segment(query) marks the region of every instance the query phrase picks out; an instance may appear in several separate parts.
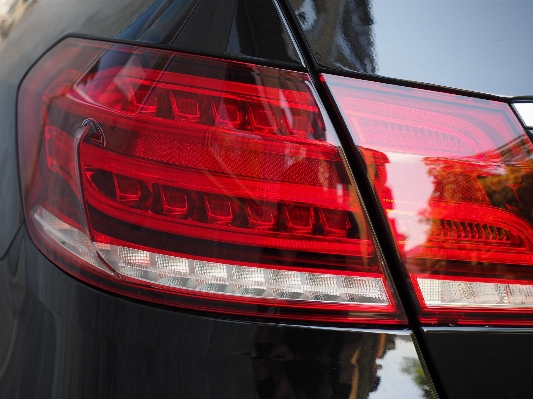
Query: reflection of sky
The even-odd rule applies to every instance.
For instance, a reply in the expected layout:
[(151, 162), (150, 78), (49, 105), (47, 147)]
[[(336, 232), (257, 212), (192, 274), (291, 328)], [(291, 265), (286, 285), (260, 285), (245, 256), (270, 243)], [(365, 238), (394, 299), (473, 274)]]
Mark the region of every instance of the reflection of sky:
[(11, 8), (17, 0), (0, 0), (0, 15), (7, 15)]
[[(428, 175), (427, 166), (423, 161), (423, 157), (416, 156), (398, 153), (387, 152), (387, 156), (390, 162), (386, 164), (387, 178), (387, 185), (391, 190), (393, 200), (398, 203), (393, 205), (393, 211), (389, 213), (389, 217), (396, 219), (395, 215), (399, 207), (403, 213), (407, 210), (408, 214), (412, 216), (413, 223), (419, 218), (421, 213), (428, 207), (428, 201), (431, 196), (434, 189), (433, 179)], [(408, 226), (399, 225), (400, 230), (406, 237), (405, 246), (405, 250), (411, 249), (426, 242), (426, 229), (424, 225), (417, 224), (415, 231), (411, 230)]]
[(414, 348), (413, 343), (409, 335), (397, 336), (395, 340), (396, 346), (395, 350), (389, 350), (385, 355), (383, 359), (377, 359), (377, 363), (381, 365), (382, 369), (378, 371), (378, 375), (381, 379), (378, 389), (374, 392), (370, 393), (368, 399), (379, 399), (402, 398), (411, 399), (422, 398), (422, 392), (414, 382), (411, 376), (400, 371), (404, 362), (404, 358), (416, 358), (418, 357)]
[(533, 95), (533, 51), (529, 51), (533, 34), (533, 1), (529, 0), (467, 0), (453, 1), (431, 0), (372, 0), (373, 26), (375, 48), (379, 75), (430, 83), (470, 90), (505, 95)]

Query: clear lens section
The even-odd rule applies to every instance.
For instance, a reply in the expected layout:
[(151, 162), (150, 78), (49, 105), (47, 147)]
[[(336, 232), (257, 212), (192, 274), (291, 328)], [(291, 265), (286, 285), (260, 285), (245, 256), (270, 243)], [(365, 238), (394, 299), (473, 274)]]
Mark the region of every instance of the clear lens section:
[(533, 308), (533, 285), (505, 283), (493, 283), (462, 281), (437, 279), (417, 278), (416, 280), (426, 306), (431, 307), (451, 306), (498, 307), (507, 307), (511, 308), (520, 307), (529, 307)]

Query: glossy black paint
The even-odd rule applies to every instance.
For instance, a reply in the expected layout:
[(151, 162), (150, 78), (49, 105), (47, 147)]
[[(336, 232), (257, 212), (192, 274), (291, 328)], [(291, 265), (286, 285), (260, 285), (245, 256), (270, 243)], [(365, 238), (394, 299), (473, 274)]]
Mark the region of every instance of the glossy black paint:
[(370, 0), (355, 1), (337, 0), (290, 0), (289, 2), (300, 23), (300, 25), (311, 48), (316, 62), (320, 66), (336, 69), (361, 72), (371, 74), (376, 73), (376, 57), (373, 38), (373, 20)]
[(6, 258), (0, 264), (0, 397), (5, 398), (133, 398), (140, 397), (229, 398), (276, 397), (299, 398), (372, 398), (371, 391), (382, 396), (392, 392), (400, 392), (408, 398), (421, 398), (428, 389), (425, 382), (413, 378), (421, 370), (415, 349), (408, 332), (323, 329), (247, 323), (221, 320), (152, 307), (103, 294), (74, 280), (55, 267), (36, 249), (23, 226)]
[(443, 382), (449, 399), (469, 398), (474, 399), (494, 399), (498, 398), (515, 399), (530, 398), (533, 391), (533, 381), (530, 377), (530, 361), (533, 357), (533, 330), (529, 328), (519, 329), (462, 328), (426, 328), (426, 338), (431, 352), (434, 357), (436, 367)]
[[(91, 1), (77, 0), (67, 3), (60, 1), (41, 0), (33, 2), (18, 1), (17, 12), (13, 14), (10, 29), (5, 37), (0, 38), (0, 227), (0, 259), (4, 255), (22, 220), (22, 203), (18, 173), (16, 143), (16, 101), (18, 86), (25, 73), (41, 54), (62, 36), (69, 32), (75, 32), (106, 36), (115, 35), (151, 3), (151, 0), (135, 0), (128, 2), (128, 7), (124, 8), (120, 2)], [(23, 115), (26, 110), (19, 110)]]
[(138, 16), (125, 28), (116, 37), (128, 40), (132, 40), (156, 43), (169, 43), (175, 37), (201, 0), (157, 0)]
[(265, 61), (289, 67), (302, 67), (302, 60), (274, 0), (263, 0), (250, 2), (245, 0), (202, 0), (198, 5), (183, 28), (172, 43), (172, 47), (179, 50), (198, 52), (209, 55), (236, 56), (240, 58)]
[(505, 1), (483, 0), (479, 1), (369, 0), (288, 0), (299, 21), (314, 55), (318, 67), (329, 70), (360, 73), (444, 86), (465, 90), (508, 96), (533, 95), (533, 54), (530, 50), (533, 27), (530, 20), (533, 13), (533, 2), (516, 0)]
[(301, 69), (303, 65), (302, 60), (275, 0), (256, 0), (252, 2), (241, 0), (156, 0), (116, 36), (121, 39), (168, 45), (167, 48), (207, 55), (219, 56), (258, 61), (285, 67)]

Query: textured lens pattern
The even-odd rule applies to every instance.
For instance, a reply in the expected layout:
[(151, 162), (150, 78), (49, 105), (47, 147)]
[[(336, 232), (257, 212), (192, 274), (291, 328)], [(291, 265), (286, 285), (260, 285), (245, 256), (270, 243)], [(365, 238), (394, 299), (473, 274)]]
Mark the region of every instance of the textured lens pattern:
[(533, 307), (533, 285), (497, 283), (471, 282), (449, 280), (418, 278), (417, 282), (427, 307), (447, 306), (492, 306), (515, 307)]
[(359, 276), (338, 275), (233, 265), (159, 254), (146, 251), (109, 244), (91, 242), (88, 237), (74, 227), (56, 217), (43, 208), (38, 208), (34, 216), (49, 237), (73, 253), (101, 269), (107, 270), (105, 264), (95, 255), (96, 251), (105, 262), (121, 275), (138, 280), (147, 281), (163, 286), (251, 297), (263, 297), (275, 299), (319, 301), (359, 304), (386, 305), (390, 303), (382, 278)]
[(389, 305), (388, 296), (381, 278), (336, 275), (232, 265), (158, 254), (136, 249), (97, 243), (96, 246), (100, 255), (120, 274), (169, 286), (245, 296), (252, 296), (287, 299), (300, 299), (316, 301), (326, 301), (383, 305)]
[(39, 207), (33, 215), (40, 228), (44, 232), (46, 237), (67, 250), (71, 254), (82, 259), (98, 269), (110, 273), (110, 271), (96, 255), (95, 246), (87, 236), (80, 231), (69, 224), (63, 221), (44, 209)]

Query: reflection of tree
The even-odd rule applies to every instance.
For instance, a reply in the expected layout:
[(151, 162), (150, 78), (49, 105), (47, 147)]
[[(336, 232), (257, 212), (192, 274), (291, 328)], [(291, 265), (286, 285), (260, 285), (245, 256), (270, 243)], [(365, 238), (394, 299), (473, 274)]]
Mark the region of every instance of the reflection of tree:
[(427, 207), (420, 215), (428, 220), (434, 213), (435, 206), (439, 206), (435, 201), (449, 203), (475, 204), (495, 207), (516, 213), (533, 223), (533, 216), (533, 172), (529, 158), (521, 156), (513, 156), (514, 152), (504, 147), (499, 149), (506, 156), (503, 161), (479, 163), (477, 155), (472, 161), (435, 158), (427, 157), (423, 161), (427, 168), (427, 174), (433, 178), (434, 189)]
[(325, 1), (313, 0), (290, 0), (291, 6), (295, 11), (301, 25), (309, 39), (318, 62), (327, 65), (333, 65), (338, 68), (373, 74), (377, 72), (373, 32), (373, 18), (370, 0), (329, 0)]
[(387, 351), (394, 349), (395, 336), (390, 334), (377, 334), (336, 332), (316, 330), (303, 331), (291, 328), (265, 329), (261, 328), (258, 332), (255, 348), (254, 366), (257, 380), (257, 388), (260, 397), (277, 398), (288, 398), (311, 397), (347, 399), (365, 399), (378, 388), (380, 381), (377, 373), (381, 366), (375, 361), (384, 356)]
[(530, 195), (533, 191), (533, 174), (529, 165), (506, 165), (501, 174), (497, 174), (481, 177), (480, 182), (484, 189), (492, 205), (501, 208), (521, 213), (525, 217), (533, 222), (533, 196)]
[(482, 171), (467, 162), (459, 162), (446, 159), (426, 157), (422, 160), (427, 167), (427, 175), (433, 178), (434, 189), (430, 199), (451, 202), (464, 202), (484, 204), (488, 204), (488, 199), (476, 175)]
[(460, 202), (475, 203), (495, 206), (503, 209), (516, 210), (522, 208), (524, 200), (528, 205), (528, 215), (533, 209), (533, 202), (527, 198), (533, 187), (533, 177), (531, 167), (528, 162), (511, 162), (499, 165), (492, 163), (481, 164), (476, 161), (461, 161), (428, 157), (423, 160), (427, 168), (427, 174), (433, 178), (434, 189), (431, 199), (452, 202)]
[(403, 364), (401, 368), (402, 372), (411, 376), (411, 377), (414, 382), (422, 392), (424, 397), (429, 399), (433, 398), (432, 394), (429, 388), (428, 382), (423, 369), (418, 359), (409, 357), (403, 357)]
[(422, 233), (425, 225), (424, 238), (408, 254), (409, 267), (428, 267), (433, 270), (454, 267), (455, 263), (450, 260), (468, 262), (469, 267), (482, 267), (488, 262), (501, 262), (501, 251), (524, 251), (533, 241), (529, 233), (533, 219), (533, 173), (531, 155), (522, 138), (519, 137), (493, 150), (460, 158), (426, 157), (421, 160), (426, 167), (426, 173), (432, 179), (433, 189), (426, 205), (418, 210), (417, 229)]

